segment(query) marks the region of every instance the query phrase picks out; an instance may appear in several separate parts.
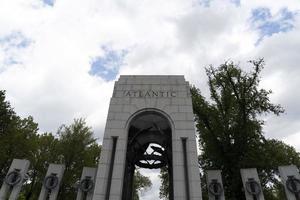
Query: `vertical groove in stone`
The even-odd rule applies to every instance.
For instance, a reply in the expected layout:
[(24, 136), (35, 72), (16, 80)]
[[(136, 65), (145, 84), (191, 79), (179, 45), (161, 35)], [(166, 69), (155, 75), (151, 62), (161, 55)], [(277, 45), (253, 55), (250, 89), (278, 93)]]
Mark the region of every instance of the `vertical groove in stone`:
[(188, 170), (187, 155), (187, 148), (186, 146), (187, 138), (183, 138), (182, 136), (181, 141), (182, 139), (183, 152), (184, 166), (185, 182), (186, 196), (186, 200), (190, 200), (190, 192), (189, 183)]
[(116, 147), (118, 137), (116, 136), (112, 136), (113, 144), (111, 157), (110, 164), (109, 172), (108, 176), (107, 185), (105, 197), (105, 200), (109, 200), (111, 186), (112, 178), (113, 169), (115, 157)]

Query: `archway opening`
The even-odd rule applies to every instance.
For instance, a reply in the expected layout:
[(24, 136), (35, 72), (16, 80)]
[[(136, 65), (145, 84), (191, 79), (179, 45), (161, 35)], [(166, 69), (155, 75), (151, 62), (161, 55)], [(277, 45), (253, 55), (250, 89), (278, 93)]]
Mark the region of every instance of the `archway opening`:
[(135, 116), (132, 120), (129, 125), (128, 134), (128, 139), (126, 157), (126, 161), (124, 178), (122, 200), (133, 200), (134, 187), (133, 183), (134, 179), (134, 174), (137, 169), (157, 170), (158, 169), (164, 170), (165, 174), (167, 174), (168, 184), (168, 189), (169, 199), (173, 200), (173, 184), (172, 175), (173, 171), (172, 166), (172, 130), (169, 121), (166, 117), (161, 114), (157, 112), (152, 112), (146, 111)]

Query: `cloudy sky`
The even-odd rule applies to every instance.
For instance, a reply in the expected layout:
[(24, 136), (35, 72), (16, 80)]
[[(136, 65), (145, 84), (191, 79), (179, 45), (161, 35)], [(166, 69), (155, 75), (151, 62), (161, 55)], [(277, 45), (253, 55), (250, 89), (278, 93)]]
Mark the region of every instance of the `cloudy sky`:
[(265, 129), (266, 136), (283, 140), (300, 151), (300, 93), (298, 89), (300, 82), (300, 6), (299, 0), (163, 0), (83, 0), (0, 0), (0, 89), (7, 90), (7, 97), (18, 114), (25, 117), (31, 114), (39, 125), (41, 132), (55, 132), (62, 123), (70, 124), (74, 118), (84, 117), (93, 128), (100, 143), (102, 138), (110, 96), (111, 96), (114, 82), (122, 74), (183, 74), (187, 80), (199, 87), (205, 95), (207, 91), (207, 80), (203, 69), (210, 64), (218, 65), (229, 59), (244, 65), (247, 60), (265, 57), (266, 65), (262, 75), (262, 87), (273, 90), (272, 101), (281, 104), (287, 112), (279, 117), (266, 116), (267, 122)]

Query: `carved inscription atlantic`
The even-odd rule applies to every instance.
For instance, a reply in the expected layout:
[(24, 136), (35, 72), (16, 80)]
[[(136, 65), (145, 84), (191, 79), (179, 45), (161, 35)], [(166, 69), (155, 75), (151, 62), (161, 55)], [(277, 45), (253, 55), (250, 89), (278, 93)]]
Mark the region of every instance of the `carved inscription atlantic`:
[(143, 98), (161, 98), (176, 97), (176, 91), (164, 91), (146, 90), (125, 90), (123, 94), (124, 97), (128, 97)]

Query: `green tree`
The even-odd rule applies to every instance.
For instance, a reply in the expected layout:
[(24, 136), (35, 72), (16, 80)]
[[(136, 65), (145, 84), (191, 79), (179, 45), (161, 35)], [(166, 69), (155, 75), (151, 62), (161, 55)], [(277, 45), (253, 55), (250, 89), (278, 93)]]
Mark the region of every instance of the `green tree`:
[(0, 91), (0, 151), (0, 183), (2, 186), (2, 182), (6, 174), (11, 163), (14, 158), (24, 159), (28, 159), (34, 150), (35, 152), (35, 147), (34, 142), (37, 135), (38, 128), (38, 124), (34, 122), (31, 116), (23, 119), (16, 115), (16, 114), (8, 101), (6, 101), (5, 95), (5, 91)]
[(165, 200), (169, 199), (169, 176), (167, 167), (166, 166), (162, 168), (161, 169), (159, 177), (161, 181), (161, 185), (159, 189), (159, 198), (161, 199), (165, 199)]
[(29, 159), (31, 163), (30, 168), (28, 172), (29, 178), (28, 183), (25, 187), (24, 195), (26, 200), (37, 199), (39, 195), (47, 169), (49, 165), (49, 163), (58, 163), (58, 150), (57, 152), (58, 144), (58, 139), (54, 137), (51, 133), (45, 133), (40, 135), (39, 136), (38, 134), (33, 143), (35, 145), (34, 149), (36, 150), (32, 152), (32, 153)]
[(150, 177), (144, 176), (138, 171), (140, 170), (136, 170), (134, 174), (133, 187), (134, 187), (133, 194), (133, 200), (139, 200), (139, 192), (145, 191), (146, 190), (152, 186), (152, 184), (149, 178)]
[[(252, 72), (248, 73), (244, 72), (240, 67), (232, 62), (227, 62), (219, 67), (215, 68), (211, 66), (206, 70), (210, 92), (210, 99), (206, 100), (197, 87), (191, 87), (193, 106), (197, 130), (199, 134), (199, 142), (202, 152), (199, 160), (200, 166), (204, 169), (220, 169), (222, 170), (226, 194), (227, 198), (232, 199), (240, 200), (244, 199), (241, 180), (239, 172), (240, 168), (254, 167), (258, 168), (259, 172), (262, 177), (265, 190), (270, 191), (276, 189), (278, 180), (274, 179), (276, 173), (276, 167), (282, 164), (299, 163), (299, 154), (291, 147), (281, 142), (274, 140), (268, 140), (264, 137), (262, 129), (264, 122), (260, 116), (264, 114), (272, 113), (278, 115), (284, 111), (281, 106), (271, 103), (269, 97), (272, 91), (263, 89), (259, 89), (260, 73), (264, 65), (263, 58), (255, 61), (250, 61), (254, 68)], [(273, 185), (271, 188), (266, 185)], [(272, 199), (276, 199), (274, 194)]]
[(272, 199), (280, 200), (285, 199), (284, 189), (282, 184), (278, 177), (279, 177), (279, 173), (277, 167), (281, 165), (288, 165), (293, 164), (300, 167), (300, 154), (292, 147), (280, 141), (274, 139), (264, 140), (262, 151), (260, 152), (263, 156), (262, 155), (263, 160), (260, 161), (260, 166), (258, 166), (259, 173), (261, 180), (261, 182), (264, 188), (264, 194), (266, 199), (274, 200)]
[(57, 151), (59, 152), (59, 162), (65, 164), (65, 170), (58, 199), (66, 200), (71, 199), (75, 199), (76, 195), (74, 191), (74, 184), (80, 177), (84, 166), (95, 167), (99, 158), (101, 150), (101, 146), (96, 143), (96, 139), (93, 138), (93, 132), (91, 128), (87, 126), (85, 121), (82, 119), (75, 119), (72, 125), (63, 125), (58, 129), (59, 142)]

